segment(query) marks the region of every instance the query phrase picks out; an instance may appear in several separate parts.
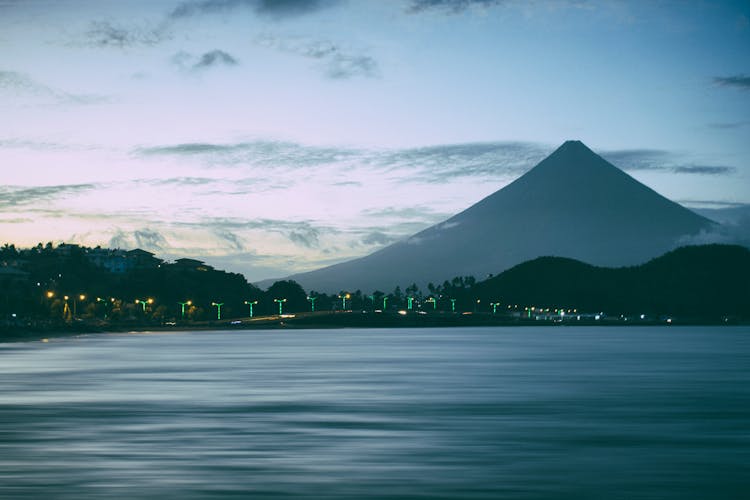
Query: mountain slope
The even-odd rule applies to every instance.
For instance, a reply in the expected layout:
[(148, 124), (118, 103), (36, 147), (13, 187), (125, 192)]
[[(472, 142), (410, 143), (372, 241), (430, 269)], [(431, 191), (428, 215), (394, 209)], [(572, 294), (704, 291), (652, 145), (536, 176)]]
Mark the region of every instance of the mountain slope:
[(541, 257), (514, 267), (497, 276), (475, 285), (471, 292), (473, 297), (480, 298), (486, 304), (492, 301), (500, 301), (504, 304), (519, 304), (555, 308), (578, 309), (584, 311), (603, 311), (613, 313), (666, 313), (692, 316), (725, 315), (723, 314), (750, 316), (750, 249), (735, 245), (707, 245), (683, 247), (638, 266), (617, 268), (596, 267), (574, 260), (555, 257)]
[(711, 226), (712, 222), (665, 198), (626, 174), (593, 152), (579, 141), (568, 141), (520, 178), (448, 220), (365, 257), (290, 277), (307, 289), (331, 292), (343, 289), (392, 290), (396, 285), (437, 283), (455, 276), (473, 275), (479, 279), (500, 272), (522, 262), (544, 255), (567, 257), (602, 266), (636, 265), (676, 247), (681, 236), (694, 234)]

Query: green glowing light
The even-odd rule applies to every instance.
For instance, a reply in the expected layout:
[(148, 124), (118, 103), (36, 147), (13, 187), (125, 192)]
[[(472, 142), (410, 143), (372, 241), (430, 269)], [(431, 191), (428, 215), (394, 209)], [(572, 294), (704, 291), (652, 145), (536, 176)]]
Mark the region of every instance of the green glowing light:
[(408, 310), (412, 310), (413, 308), (413, 304), (414, 298), (412, 297), (407, 297), (407, 303), (408, 301), (407, 308)]
[(283, 303), (287, 301), (287, 299), (285, 298), (281, 299), (275, 298), (274, 301), (278, 303), (279, 307), (279, 315), (282, 315), (283, 313), (282, 306), (283, 308)]
[(315, 312), (315, 301), (316, 301), (318, 297), (307, 296), (307, 300), (311, 302), (311, 312)]
[(388, 297), (386, 296), (384, 296), (383, 301), (383, 310), (386, 310), (387, 308), (387, 303)]
[(426, 298), (426, 302), (431, 302), (433, 305), (433, 310), (436, 310), (436, 304), (437, 302), (435, 298), (431, 297), (427, 299)]
[(146, 299), (135, 299), (135, 303), (141, 305), (144, 313), (146, 312), (146, 308), (147, 304), (153, 304), (154, 300), (153, 298), (148, 298)]
[(496, 314), (497, 306), (501, 305), (500, 304), (500, 302), (491, 302), (490, 304), (493, 308), (493, 315), (495, 315)]
[(256, 301), (244, 301), (244, 305), (245, 304), (249, 306), (249, 317), (252, 318), (253, 316), (253, 306), (258, 303), (257, 299)]
[(455, 304), (457, 299), (453, 298), (450, 299), (451, 303), (451, 306), (452, 312), (455, 312)]
[(181, 307), (181, 317), (184, 321), (185, 313), (185, 308), (186, 304), (188, 306), (192, 305), (192, 301), (190, 300), (189, 300), (185, 302), (177, 302)]
[(225, 303), (221, 303), (213, 302), (210, 304), (217, 307), (217, 320), (221, 320), (221, 309), (224, 304)]
[(347, 310), (346, 307), (346, 300), (350, 298), (352, 296), (348, 293), (344, 293), (346, 294), (340, 295), (337, 297), (342, 299), (342, 310)]
[[(101, 303), (103, 304), (104, 312), (104, 319), (108, 319), (108, 307), (110, 304), (110, 302), (100, 297), (97, 297), (96, 300), (97, 303)], [(111, 299), (112, 301), (115, 299)]]

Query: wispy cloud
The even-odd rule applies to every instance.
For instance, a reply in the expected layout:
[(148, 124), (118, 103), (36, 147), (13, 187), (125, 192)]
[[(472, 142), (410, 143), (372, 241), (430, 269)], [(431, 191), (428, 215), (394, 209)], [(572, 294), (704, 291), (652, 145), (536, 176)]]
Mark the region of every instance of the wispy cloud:
[(374, 231), (368, 233), (362, 237), (361, 242), (365, 245), (372, 245), (383, 246), (393, 242), (399, 239), (379, 231)]
[(744, 127), (750, 125), (750, 121), (744, 120), (743, 121), (727, 122), (721, 122), (709, 123), (707, 127), (711, 128), (724, 130), (729, 129), (735, 129)]
[(624, 171), (661, 171), (682, 174), (715, 175), (719, 176), (733, 174), (737, 170), (733, 167), (720, 165), (703, 165), (684, 160), (681, 156), (668, 151), (649, 149), (632, 149), (628, 150), (602, 151), (600, 155)]
[(313, 39), (297, 37), (282, 38), (274, 36), (264, 35), (256, 39), (256, 43), (261, 46), (296, 55), (316, 61), (324, 75), (332, 79), (347, 79), (355, 77), (374, 78), (380, 75), (379, 65), (375, 57), (349, 49), (342, 48), (339, 44), (326, 40)]
[(225, 144), (203, 143), (187, 143), (172, 145), (144, 147), (136, 149), (134, 153), (138, 155), (149, 156), (171, 156), (192, 157), (205, 162), (217, 164), (234, 164), (238, 163), (271, 166), (284, 166), (294, 168), (333, 163), (358, 156), (359, 152), (351, 149), (327, 147), (307, 146), (291, 142), (275, 141), (251, 141)]
[(750, 91), (750, 77), (743, 74), (739, 75), (720, 77), (715, 77), (713, 80), (714, 83), (720, 86), (735, 88), (746, 91)]
[(309, 226), (307, 227), (303, 227), (298, 230), (294, 230), (288, 233), (288, 236), (291, 241), (299, 245), (310, 248), (316, 247), (319, 245), (320, 229)]
[(652, 149), (629, 149), (625, 150), (620, 150), (600, 151), (599, 154), (604, 158), (620, 168), (624, 170), (639, 170), (660, 169), (662, 165), (669, 161), (671, 155), (668, 151)]
[[(131, 249), (138, 248), (154, 252), (162, 250), (168, 249), (169, 245), (164, 235), (159, 230), (149, 227), (128, 231), (120, 229), (116, 229), (109, 240), (108, 246), (111, 248)], [(73, 240), (79, 240), (81, 236), (73, 236)]]
[(360, 215), (367, 220), (373, 221), (375, 224), (363, 227), (363, 232), (360, 237), (363, 244), (378, 244), (378, 234), (384, 234), (393, 241), (399, 240), (446, 219), (455, 213), (438, 211), (422, 205), (401, 207), (387, 207), (375, 209), (367, 209), (360, 211)]
[(191, 222), (175, 223), (175, 226), (180, 226), (194, 228), (212, 228), (213, 234), (228, 242), (234, 247), (240, 247), (244, 248), (244, 244), (237, 235), (238, 232), (253, 230), (262, 230), (268, 233), (273, 233), (281, 235), (296, 245), (308, 248), (314, 248), (319, 246), (321, 237), (325, 235), (335, 234), (340, 231), (330, 226), (318, 224), (308, 221), (299, 221), (263, 218), (252, 219), (212, 217), (207, 217), (197, 221)]
[[(533, 143), (508, 142), (459, 144), (388, 150), (369, 150), (340, 147), (308, 146), (289, 142), (267, 141), (251, 141), (227, 144), (196, 143), (143, 147), (133, 151), (138, 156), (170, 156), (190, 158), (205, 165), (224, 165), (277, 167), (287, 170), (303, 169), (315, 166), (334, 168), (337, 164), (350, 170), (354, 168), (370, 173), (384, 173), (403, 182), (434, 184), (446, 184), (462, 178), (508, 179), (515, 177), (528, 170), (550, 153), (553, 148)], [(358, 178), (348, 178), (341, 186), (362, 185)]]
[(363, 210), (361, 213), (366, 216), (378, 218), (387, 217), (407, 218), (411, 219), (425, 217), (435, 213), (434, 210), (429, 207), (422, 205), (417, 206), (399, 207), (386, 207), (375, 209), (371, 209)]
[(167, 245), (166, 238), (159, 232), (150, 228), (145, 228), (140, 230), (136, 230), (133, 234), (138, 248), (158, 250)]
[(339, 3), (339, 0), (194, 0), (181, 2), (168, 16), (172, 19), (179, 19), (199, 15), (224, 13), (240, 8), (249, 9), (258, 15), (269, 17), (277, 20), (309, 14), (331, 7)]
[(221, 50), (216, 49), (203, 54), (193, 68), (206, 68), (219, 65), (234, 66), (238, 64), (238, 61), (228, 53)]
[(0, 224), (23, 224), (33, 222), (33, 220), (28, 218), (0, 218)]
[(676, 200), (680, 204), (690, 207), (694, 210), (698, 211), (701, 213), (706, 210), (719, 210), (740, 209), (747, 210), (750, 215), (750, 205), (740, 202), (717, 200), (687, 199)]
[(492, 143), (472, 143), (434, 146), (387, 151), (375, 156), (367, 161), (382, 165), (391, 170), (399, 170), (410, 169), (415, 172), (414, 181), (432, 183), (446, 183), (461, 177), (483, 177), (496, 178), (519, 175), (535, 165), (551, 152), (552, 148), (533, 143), (511, 142), (494, 142)]
[(83, 192), (93, 190), (97, 188), (97, 184), (75, 184), (73, 185), (67, 185), (28, 187), (0, 186), (0, 208), (6, 208), (36, 204), (42, 201), (47, 202), (53, 199), (58, 199), (65, 196), (79, 194)]
[(488, 8), (508, 3), (507, 0), (411, 0), (407, 7), (407, 12), (412, 13), (419, 13), (431, 10), (439, 10), (455, 14), (463, 12), (472, 7)]
[(230, 248), (234, 251), (245, 251), (245, 246), (241, 238), (235, 233), (226, 229), (218, 228), (214, 230), (214, 234), (221, 240), (229, 244)]
[(196, 56), (184, 51), (179, 52), (172, 57), (172, 63), (184, 70), (191, 71), (199, 71), (222, 66), (227, 67), (236, 66), (240, 63), (234, 56), (222, 50), (215, 49)]
[(176, 178), (156, 179), (137, 179), (133, 181), (134, 183), (154, 185), (157, 186), (170, 186), (174, 185), (183, 186), (201, 186), (213, 184), (218, 182), (216, 179), (203, 177), (174, 177)]
[(18, 93), (20, 92), (30, 94), (55, 97), (56, 93), (50, 88), (37, 82), (27, 75), (18, 72), (10, 71), (4, 71), (0, 70), (0, 90), (7, 92)]
[(84, 34), (85, 38), (85, 44), (98, 47), (108, 47), (125, 48), (135, 46), (153, 46), (172, 38), (172, 34), (168, 31), (164, 25), (157, 27), (142, 27), (134, 26), (126, 27), (122, 25), (114, 24), (109, 21), (94, 21), (90, 23), (88, 31)]
[[(338, 164), (354, 166), (373, 172), (390, 173), (403, 181), (430, 184), (446, 184), (462, 178), (505, 179), (515, 178), (527, 171), (553, 151), (554, 147), (536, 143), (514, 142), (469, 143), (386, 150), (371, 150), (336, 147), (308, 146), (292, 142), (274, 141), (249, 141), (226, 144), (197, 143), (142, 147), (134, 150), (135, 155), (188, 157), (207, 165), (230, 165), (279, 167), (293, 170), (315, 166), (332, 166)], [(629, 149), (600, 152), (604, 158), (625, 171), (660, 171), (681, 174), (712, 175), (729, 175), (735, 173), (736, 167), (698, 163), (680, 154), (665, 150), (649, 149)], [(349, 186), (359, 182), (356, 178), (338, 184)]]
[(46, 141), (39, 141), (23, 139), (2, 139), (0, 142), (0, 148), (4, 148), (23, 149), (31, 151), (40, 152), (78, 151), (90, 151), (96, 149), (96, 146), (90, 145), (68, 144)]
[(332, 79), (347, 79), (355, 77), (362, 77), (371, 78), (379, 76), (379, 67), (377, 61), (370, 56), (362, 55), (336, 54), (329, 59), (325, 74)]
[(739, 213), (732, 219), (703, 230), (696, 235), (686, 236), (680, 239), (678, 245), (703, 245), (716, 243), (725, 244), (733, 244), (742, 245), (750, 248), (750, 214), (746, 211)]
[(686, 165), (684, 166), (676, 166), (671, 168), (671, 171), (675, 173), (695, 174), (702, 175), (727, 175), (735, 173), (736, 171), (735, 167), (723, 166), (701, 165)]
[(21, 98), (32, 99), (37, 102), (61, 104), (92, 104), (106, 101), (105, 97), (93, 95), (80, 95), (68, 93), (48, 86), (35, 80), (28, 75), (20, 72), (0, 70), (0, 97)]

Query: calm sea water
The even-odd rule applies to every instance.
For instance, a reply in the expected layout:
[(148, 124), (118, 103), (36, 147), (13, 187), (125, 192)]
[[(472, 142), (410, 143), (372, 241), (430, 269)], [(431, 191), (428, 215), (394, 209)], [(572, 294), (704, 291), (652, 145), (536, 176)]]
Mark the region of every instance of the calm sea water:
[(673, 327), (631, 328), (528, 328), (260, 331), (96, 335), (31, 343), (0, 344), (0, 498), (401, 498), (614, 498), (683, 499), (748, 498), (750, 494), (750, 328)]

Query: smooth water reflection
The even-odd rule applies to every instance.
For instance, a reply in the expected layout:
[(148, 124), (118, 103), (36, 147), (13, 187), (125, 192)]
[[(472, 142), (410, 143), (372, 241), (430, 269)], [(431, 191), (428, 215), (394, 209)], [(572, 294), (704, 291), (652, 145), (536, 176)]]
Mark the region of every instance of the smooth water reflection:
[(750, 328), (583, 328), (249, 331), (162, 334), (100, 335), (38, 343), (0, 344), (0, 498), (209, 498), (220, 497), (577, 498), (739, 498), (750, 488)]

